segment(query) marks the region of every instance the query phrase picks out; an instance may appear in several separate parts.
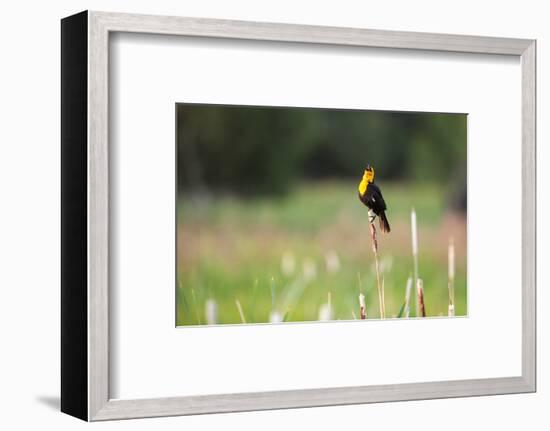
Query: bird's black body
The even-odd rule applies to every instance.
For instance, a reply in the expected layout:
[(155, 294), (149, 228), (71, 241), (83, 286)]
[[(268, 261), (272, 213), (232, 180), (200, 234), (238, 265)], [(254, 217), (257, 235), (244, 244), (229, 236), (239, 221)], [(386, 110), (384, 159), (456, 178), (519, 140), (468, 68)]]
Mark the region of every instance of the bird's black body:
[(373, 182), (369, 182), (366, 189), (363, 194), (359, 193), (359, 197), (362, 203), (368, 207), (371, 210), (379, 217), (380, 221), (380, 227), (383, 232), (390, 232), (390, 226), (385, 214), (386, 208), (386, 204), (384, 200), (380, 188)]

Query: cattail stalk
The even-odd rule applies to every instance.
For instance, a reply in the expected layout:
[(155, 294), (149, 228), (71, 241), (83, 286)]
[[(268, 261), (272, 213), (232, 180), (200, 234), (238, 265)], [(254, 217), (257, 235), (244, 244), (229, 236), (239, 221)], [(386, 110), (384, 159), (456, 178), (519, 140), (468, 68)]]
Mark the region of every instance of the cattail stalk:
[(239, 313), (240, 317), (242, 323), (245, 324), (247, 323), (245, 318), (241, 304), (239, 300), (237, 299), (236, 298), (235, 303)]
[(448, 317), (455, 317), (455, 294), (454, 290), (455, 272), (455, 254), (454, 241), (452, 237), (449, 242), (448, 251), (448, 288), (449, 294)]
[[(411, 233), (412, 243), (413, 265), (413, 281), (415, 286), (419, 285), (418, 284), (418, 249), (417, 226), (417, 221), (415, 209), (413, 208), (411, 212)], [(418, 295), (417, 293), (415, 304), (415, 315), (419, 317), (419, 310), (418, 306), (419, 302)]]
[(191, 292), (193, 299), (194, 308), (197, 321), (200, 326), (202, 324), (199, 311), (198, 303), (195, 291), (192, 287), (191, 289)]
[(275, 303), (276, 305), (276, 287), (274, 277), (272, 276), (270, 280), (270, 284), (271, 304), (271, 310), (269, 316), (269, 321), (272, 323), (278, 323), (282, 321), (282, 317), (280, 313), (276, 308)]
[(384, 303), (384, 299), (383, 286), (381, 283), (380, 276), (379, 259), (378, 254), (378, 247), (376, 227), (372, 221), (370, 224), (370, 230), (372, 243), (372, 247), (375, 258), (375, 265), (376, 273), (379, 302), (380, 316), (383, 320), (385, 317), (384, 309), (385, 309)]
[(382, 301), (383, 313), (384, 319), (386, 315), (385, 302), (385, 280), (383, 276), (382, 279)]
[(360, 319), (362, 320), (366, 319), (366, 308), (365, 295), (361, 293), (359, 295), (360, 315)]
[(423, 282), (422, 279), (418, 279), (417, 282), (417, 288), (418, 306), (421, 318), (422, 317), (426, 317), (425, 303), (424, 300)]
[(407, 318), (411, 317), (410, 316), (410, 300), (412, 287), (413, 283), (413, 280), (410, 276), (407, 280), (405, 296), (405, 301), (404, 316)]

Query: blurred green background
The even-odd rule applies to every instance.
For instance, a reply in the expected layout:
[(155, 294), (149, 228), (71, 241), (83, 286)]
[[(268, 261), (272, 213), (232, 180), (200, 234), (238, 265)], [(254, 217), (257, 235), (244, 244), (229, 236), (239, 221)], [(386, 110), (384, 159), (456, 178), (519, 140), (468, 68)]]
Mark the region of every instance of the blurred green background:
[(367, 318), (380, 318), (375, 269), (366, 209), (357, 197), (357, 186), (367, 162), (375, 166), (376, 178), (388, 206), (387, 215), (393, 230), (388, 234), (378, 233), (380, 265), (384, 284), (387, 317), (397, 317), (404, 302), (407, 280), (413, 273), (410, 212), (415, 207), (418, 222), (419, 276), (423, 280), (427, 316), (448, 315), (448, 243), (454, 240), (456, 257), (455, 310), (457, 316), (466, 314), (466, 151), (467, 117), (463, 114), (411, 113), (372, 111), (178, 104), (177, 109), (177, 244), (178, 250), (177, 325), (282, 321), (306, 321), (322, 319), (353, 319), (359, 317), (359, 292), (366, 296)]

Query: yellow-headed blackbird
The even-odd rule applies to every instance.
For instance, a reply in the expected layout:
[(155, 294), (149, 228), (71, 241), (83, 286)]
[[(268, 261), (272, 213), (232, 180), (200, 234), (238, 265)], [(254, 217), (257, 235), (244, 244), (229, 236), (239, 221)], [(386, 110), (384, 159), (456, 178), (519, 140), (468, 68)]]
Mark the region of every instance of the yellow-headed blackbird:
[(369, 212), (370, 222), (372, 223), (377, 215), (378, 216), (381, 230), (386, 233), (390, 233), (390, 226), (385, 214), (386, 208), (386, 204), (384, 200), (380, 189), (374, 182), (374, 177), (375, 175), (373, 166), (368, 165), (364, 171), (363, 177), (358, 187), (360, 201), (369, 208)]

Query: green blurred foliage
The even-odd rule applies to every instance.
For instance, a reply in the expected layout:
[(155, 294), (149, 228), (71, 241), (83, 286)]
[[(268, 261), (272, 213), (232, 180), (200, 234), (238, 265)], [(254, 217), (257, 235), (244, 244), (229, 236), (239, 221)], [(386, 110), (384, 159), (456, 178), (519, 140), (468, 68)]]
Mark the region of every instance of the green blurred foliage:
[[(215, 300), (218, 308), (218, 323), (241, 323), (235, 300), (239, 300), (248, 323), (268, 323), (270, 311), (276, 310), (287, 315), (287, 321), (312, 321), (318, 319), (320, 308), (330, 294), (335, 319), (348, 320), (359, 315), (358, 295), (361, 291), (366, 297), (368, 319), (379, 319), (378, 298), (375, 267), (365, 208), (357, 199), (355, 182), (338, 180), (303, 182), (294, 187), (290, 193), (280, 198), (260, 196), (247, 199), (229, 195), (205, 203), (183, 196), (178, 200), (179, 250), (177, 301), (177, 325), (206, 324), (205, 305), (208, 299)], [(427, 317), (446, 316), (448, 311), (447, 247), (449, 236), (455, 237), (456, 245), (455, 311), (457, 316), (467, 315), (467, 261), (464, 232), (465, 218), (445, 224), (444, 189), (435, 183), (418, 185), (387, 181), (384, 185), (384, 193), (391, 205), (389, 212), (392, 231), (389, 235), (379, 234), (380, 260), (384, 282), (387, 317), (397, 316), (404, 300), (407, 280), (413, 273), (410, 232), (410, 209), (414, 204), (418, 218), (419, 258), (419, 276), (423, 279)], [(289, 253), (293, 256), (295, 267), (290, 275), (282, 271), (282, 257)], [(306, 283), (303, 278), (305, 262), (309, 262), (315, 267), (315, 276)], [(338, 256), (339, 268), (329, 272), (326, 259), (330, 252)]]
[(436, 181), (441, 184), (453, 184), (459, 194), (466, 184), (466, 142), (467, 116), (462, 114), (418, 113), (348, 110), (179, 104), (177, 108), (178, 184), (181, 190), (192, 190), (196, 192), (227, 191), (244, 195), (283, 194), (288, 192), (298, 179), (359, 178), (367, 162), (374, 165), (378, 176), (390, 180)]
[[(447, 257), (449, 238), (456, 239), (456, 315), (465, 315), (467, 311), (465, 214), (454, 210), (466, 208), (466, 143), (467, 115), (461, 114), (408, 113), (373, 111), (179, 104), (177, 108), (178, 254), (177, 325), (205, 324), (206, 304), (214, 300), (218, 310), (218, 323), (239, 323), (241, 319), (236, 304), (237, 299), (248, 322), (267, 322), (271, 312), (277, 311), (289, 321), (318, 320), (319, 311), (330, 295), (335, 319), (350, 319), (359, 314), (358, 297), (360, 290), (366, 297), (368, 318), (379, 317), (376, 276), (366, 209), (357, 198), (357, 184), (367, 163), (375, 165), (377, 181), (383, 191), (393, 232), (379, 237), (387, 316), (397, 316), (404, 300), (406, 283), (412, 272), (410, 216), (413, 206), (418, 216), (419, 273), (424, 282), (427, 316), (446, 315), (448, 306)], [(296, 267), (290, 274), (283, 271), (282, 258), (291, 255)], [(326, 259), (337, 255), (338, 269), (330, 269)], [(311, 267), (314, 274), (311, 278), (305, 276)]]

